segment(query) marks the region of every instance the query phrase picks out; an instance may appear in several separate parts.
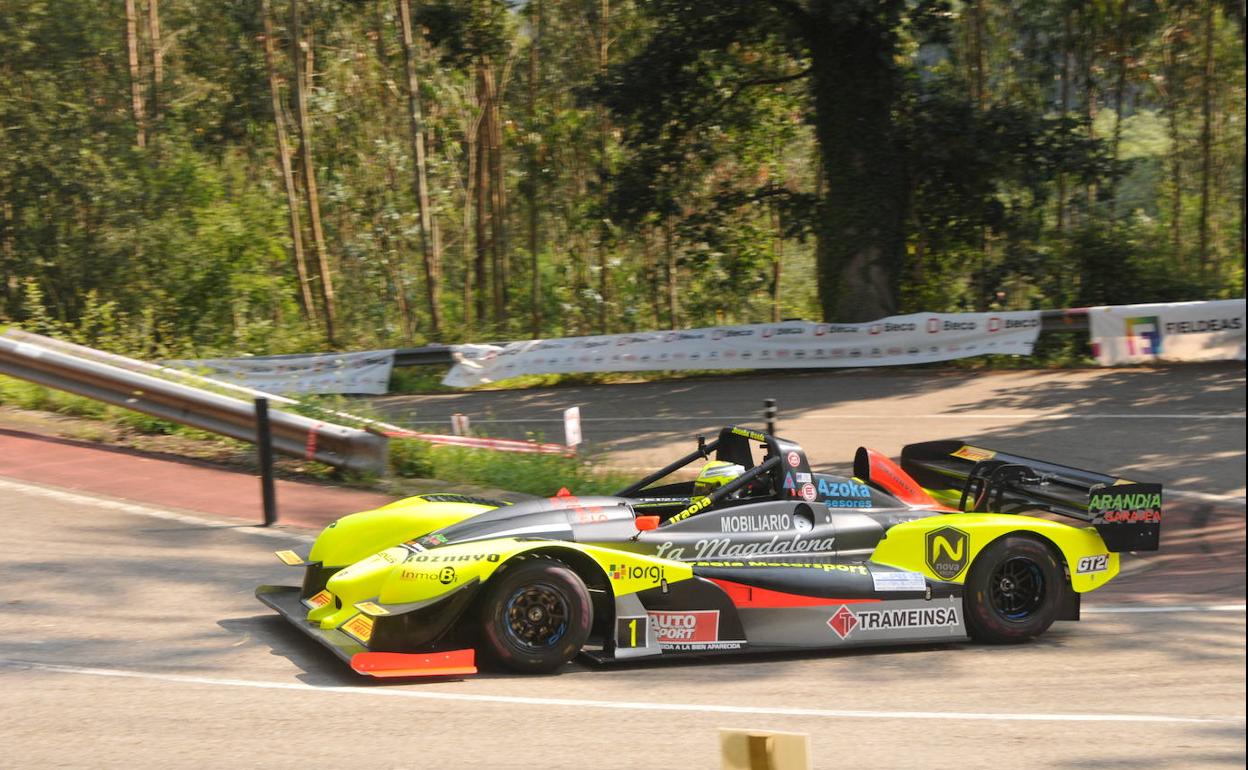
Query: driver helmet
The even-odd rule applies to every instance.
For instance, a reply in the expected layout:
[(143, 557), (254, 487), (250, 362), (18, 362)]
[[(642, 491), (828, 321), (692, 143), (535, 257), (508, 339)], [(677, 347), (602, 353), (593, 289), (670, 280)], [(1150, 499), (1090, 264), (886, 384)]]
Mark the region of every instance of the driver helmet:
[(743, 474), (745, 470), (742, 465), (717, 460), (706, 463), (699, 473), (694, 483), (692, 494), (695, 498), (708, 495), (724, 486)]

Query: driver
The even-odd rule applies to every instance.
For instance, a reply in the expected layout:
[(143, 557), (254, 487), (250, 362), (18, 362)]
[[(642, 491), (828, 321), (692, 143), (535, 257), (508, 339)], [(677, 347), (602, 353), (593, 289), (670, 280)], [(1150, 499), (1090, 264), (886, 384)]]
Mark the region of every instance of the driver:
[(745, 469), (741, 465), (717, 460), (706, 463), (700, 471), (693, 485), (692, 498), (695, 501), (710, 494), (726, 485), (744, 473)]

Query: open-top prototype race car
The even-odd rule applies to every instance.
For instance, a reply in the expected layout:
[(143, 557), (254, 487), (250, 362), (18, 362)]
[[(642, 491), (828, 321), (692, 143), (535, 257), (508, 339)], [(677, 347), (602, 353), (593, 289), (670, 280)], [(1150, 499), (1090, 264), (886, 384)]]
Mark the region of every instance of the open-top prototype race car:
[[(1023, 642), (1045, 631), (1056, 620), (1078, 620), (1080, 596), (1118, 575), (1120, 552), (1158, 549), (1161, 520), (1161, 485), (1139, 483), (952, 441), (927, 442), (904, 447), (899, 465), (872, 449), (857, 449), (852, 478), (814, 472), (798, 444), (745, 427), (727, 427), (712, 441), (612, 496), (578, 497), (569, 493), (513, 504), (454, 495), (422, 495), (340, 519), (321, 532), (306, 558), (291, 551), (277, 552), (285, 563), (305, 569), (302, 586), (260, 586), (256, 596), (361, 672), (373, 676), (459, 675), (476, 672), (476, 653), (497, 667), (528, 673), (553, 672), (579, 653), (598, 661), (972, 639), (993, 643)], [(709, 461), (696, 480), (654, 485), (675, 471), (697, 461)], [(1081, 527), (1019, 513), (1044, 510), (1081, 521)]]

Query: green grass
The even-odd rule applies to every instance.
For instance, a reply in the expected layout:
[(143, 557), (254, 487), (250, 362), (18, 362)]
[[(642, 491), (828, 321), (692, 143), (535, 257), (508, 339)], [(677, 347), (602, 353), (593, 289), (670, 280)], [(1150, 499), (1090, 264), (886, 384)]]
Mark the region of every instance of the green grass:
[(520, 453), (434, 445), (414, 439), (393, 439), (390, 444), (390, 467), (396, 475), (407, 477), (425, 477), (497, 488), (537, 495), (553, 495), (563, 486), (576, 495), (611, 494), (635, 480), (631, 475), (598, 467), (593, 458)]

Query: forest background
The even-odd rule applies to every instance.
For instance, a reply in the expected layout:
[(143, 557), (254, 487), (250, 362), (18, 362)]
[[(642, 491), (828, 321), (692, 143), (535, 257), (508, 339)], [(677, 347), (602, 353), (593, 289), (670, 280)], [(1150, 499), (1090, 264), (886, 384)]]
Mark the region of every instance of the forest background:
[(559, 336), (799, 318), (858, 322), (898, 312), (1044, 308), (1244, 296), (1245, 8), (1242, 0), (429, 0), (0, 0), (0, 321), (148, 358), (276, 353)]

